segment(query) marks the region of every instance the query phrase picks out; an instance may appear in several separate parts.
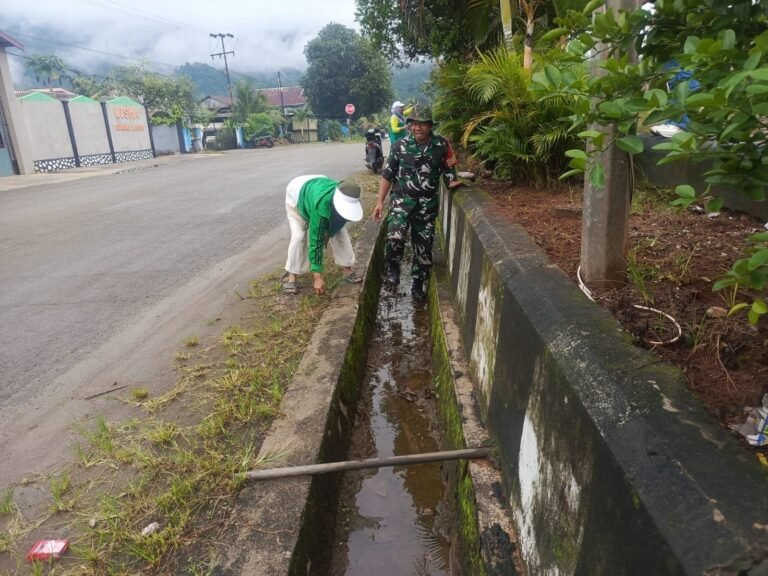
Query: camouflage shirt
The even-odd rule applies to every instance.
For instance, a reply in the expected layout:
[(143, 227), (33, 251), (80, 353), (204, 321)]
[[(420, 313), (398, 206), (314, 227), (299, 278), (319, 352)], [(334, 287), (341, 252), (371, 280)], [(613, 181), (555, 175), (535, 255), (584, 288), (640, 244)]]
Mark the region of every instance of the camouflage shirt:
[(382, 177), (391, 182), (397, 181), (403, 194), (413, 197), (430, 197), (436, 195), (439, 189), (440, 177), (442, 174), (449, 183), (457, 179), (455, 167), (457, 160), (449, 142), (443, 136), (431, 134), (429, 141), (422, 145), (418, 144), (413, 134), (409, 134), (392, 145), (386, 165), (382, 173)]

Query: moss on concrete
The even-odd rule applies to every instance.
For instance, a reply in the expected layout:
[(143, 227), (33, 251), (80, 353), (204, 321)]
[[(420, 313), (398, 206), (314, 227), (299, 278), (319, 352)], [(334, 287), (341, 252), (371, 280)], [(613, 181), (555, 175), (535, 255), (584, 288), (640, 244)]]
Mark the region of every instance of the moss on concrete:
[[(432, 346), (433, 379), (437, 394), (437, 403), (447, 449), (459, 449), (465, 446), (460, 413), (453, 386), (454, 382), (446, 340), (440, 315), (435, 275), (429, 285), (429, 309)], [(456, 493), (456, 512), (459, 535), (459, 553), (465, 573), (480, 576), (488, 574), (482, 556), (478, 530), (476, 502), (468, 461), (460, 460), (449, 476), (449, 493)]]

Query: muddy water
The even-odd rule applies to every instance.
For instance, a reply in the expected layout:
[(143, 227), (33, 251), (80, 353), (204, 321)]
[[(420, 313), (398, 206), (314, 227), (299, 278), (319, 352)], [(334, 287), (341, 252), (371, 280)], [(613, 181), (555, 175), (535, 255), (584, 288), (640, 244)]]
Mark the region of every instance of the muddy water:
[[(328, 575), (367, 576), (390, 575), (437, 576), (459, 574), (451, 553), (452, 517), (440, 462), (347, 473), (343, 478), (336, 533), (336, 544)], [(410, 279), (405, 272), (397, 292), (382, 288), (376, 322), (369, 349), (369, 358), (350, 458), (384, 457), (440, 450), (431, 371), (429, 325), (425, 305), (414, 303), (410, 295)]]

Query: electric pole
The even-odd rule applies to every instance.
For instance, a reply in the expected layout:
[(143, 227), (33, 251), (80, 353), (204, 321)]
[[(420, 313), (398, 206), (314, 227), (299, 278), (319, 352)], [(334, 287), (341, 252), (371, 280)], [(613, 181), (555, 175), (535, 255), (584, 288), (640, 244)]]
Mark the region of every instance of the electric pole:
[[(281, 118), (284, 119), (285, 117), (285, 108), (284, 104), (282, 87), (281, 82), (280, 72), (278, 71), (277, 75), (278, 81), (278, 89), (280, 98), (281, 106)], [(285, 133), (283, 121), (281, 119), (281, 127), (280, 125), (281, 133), (281, 137), (284, 137)]]
[(217, 33), (219, 34), (211, 33), (209, 35), (214, 38), (220, 38), (221, 40), (222, 52), (211, 54), (212, 61), (215, 56), (223, 57), (224, 61), (228, 88), (231, 104), (231, 108), (233, 111), (234, 103), (228, 65), (227, 56), (228, 54), (235, 55), (235, 51), (226, 51), (224, 43), (224, 38), (227, 37), (234, 38), (233, 34), (227, 33)]

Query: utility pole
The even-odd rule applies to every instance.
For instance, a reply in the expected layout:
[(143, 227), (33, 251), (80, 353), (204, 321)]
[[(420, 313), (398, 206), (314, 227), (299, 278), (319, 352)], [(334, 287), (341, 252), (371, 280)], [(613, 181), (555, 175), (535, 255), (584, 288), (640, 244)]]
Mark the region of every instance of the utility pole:
[[(608, 126), (593, 125), (592, 129), (604, 132), (606, 136), (605, 140), (611, 143), (600, 155), (589, 162), (585, 179), (580, 262), (582, 279), (590, 286), (615, 287), (622, 285), (625, 281), (626, 257), (628, 238), (628, 220), (633, 182), (631, 161), (628, 154), (619, 149), (612, 141), (619, 130), (615, 123)], [(643, 0), (607, 0), (603, 10), (630, 10), (641, 5)], [(593, 185), (589, 176), (589, 170), (596, 162), (602, 164), (604, 171), (603, 185)], [(599, 75), (605, 72), (593, 62), (593, 74)], [(637, 58), (633, 52), (627, 55), (631, 59)]]
[(219, 34), (212, 33), (208, 34), (213, 38), (220, 38), (221, 40), (222, 52), (211, 54), (212, 61), (215, 56), (223, 57), (224, 59), (228, 89), (232, 107), (234, 106), (234, 102), (228, 66), (227, 56), (228, 54), (235, 55), (235, 51), (226, 51), (224, 44), (224, 38), (227, 37), (234, 38), (233, 34), (227, 33), (217, 33)]
[[(279, 70), (277, 74), (278, 80), (278, 88), (280, 97), (281, 105), (281, 118), (285, 118), (285, 109), (282, 90), (280, 73)], [(281, 120), (281, 136), (284, 136), (285, 129)]]
[(281, 78), (279, 70), (277, 74), (278, 80), (278, 86), (281, 104), (281, 109), (283, 117), (285, 114), (285, 108), (284, 104), (282, 88), (281, 83)]

